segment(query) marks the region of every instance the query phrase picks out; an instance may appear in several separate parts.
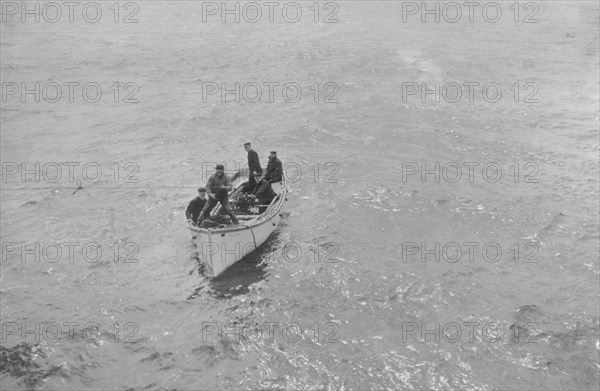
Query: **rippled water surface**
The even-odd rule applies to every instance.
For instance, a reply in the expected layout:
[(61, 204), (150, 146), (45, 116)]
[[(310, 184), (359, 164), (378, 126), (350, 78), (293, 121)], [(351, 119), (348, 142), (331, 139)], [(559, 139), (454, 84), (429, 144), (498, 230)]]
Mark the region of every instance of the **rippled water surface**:
[[(22, 23), (11, 16), (1, 27), (2, 82), (96, 82), (103, 88), (102, 100), (92, 104), (78, 96), (52, 103), (7, 95), (1, 112), (2, 191), (1, 222), (2, 389), (598, 389), (599, 343), (598, 284), (599, 273), (598, 94), (598, 3), (590, 1), (538, 2), (537, 23), (514, 23), (509, 3), (501, 2), (505, 14), (499, 22), (420, 23), (418, 15), (402, 22), (402, 2), (338, 2), (337, 23), (314, 23), (309, 3), (300, 2), (305, 16), (298, 22), (220, 23), (217, 15), (202, 23), (202, 2), (137, 1), (137, 23), (115, 23), (107, 2), (101, 22)], [(242, 144), (251, 139), (264, 165), (268, 151), (275, 149), (288, 169), (290, 193), (282, 223), (259, 252), (214, 280), (208, 275), (184, 225), (184, 209), (203, 180), (203, 162), (224, 162), (230, 167), (247, 162)], [(302, 86), (303, 96), (297, 103), (276, 99), (273, 103), (221, 102), (218, 94), (202, 101), (205, 83), (253, 82), (295, 82)], [(472, 103), (465, 96), (456, 103), (402, 93), (407, 83), (499, 83), (503, 96), (494, 104), (475, 94)], [(52, 162), (80, 162), (71, 181), (65, 169), (57, 181), (11, 174), (24, 161), (30, 168)], [(50, 263), (34, 245), (79, 243), (73, 254)], [(83, 179), (81, 167), (88, 162), (99, 164), (104, 174), (95, 183)], [(420, 168), (433, 169), (436, 163), (462, 166), (462, 177), (453, 182), (457, 166), (421, 178)], [(98, 243), (104, 254), (95, 262), (79, 250), (87, 243)], [(323, 103), (326, 82), (336, 83), (335, 103)], [(98, 323), (101, 334), (81, 334), (84, 324)], [(486, 259), (480, 250), (489, 243), (501, 246), (501, 258), (490, 248)], [(449, 254), (448, 259), (427, 255), (437, 244)], [(53, 321), (61, 325), (62, 339), (54, 341), (55, 329), (42, 328)], [(122, 102), (132, 90), (139, 104)], [(535, 86), (537, 103), (524, 103)], [(121, 2), (121, 20), (130, 12)], [(321, 95), (314, 95), (313, 84), (319, 82)], [(66, 322), (78, 322), (71, 334)], [(27, 258), (22, 246), (35, 249)], [(120, 82), (120, 96), (110, 87)], [(488, 177), (480, 172), (488, 164)]]

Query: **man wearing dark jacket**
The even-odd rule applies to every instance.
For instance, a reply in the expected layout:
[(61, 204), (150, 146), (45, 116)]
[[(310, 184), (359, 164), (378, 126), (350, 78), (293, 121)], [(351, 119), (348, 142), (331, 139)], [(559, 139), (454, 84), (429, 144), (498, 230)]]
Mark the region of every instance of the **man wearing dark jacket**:
[(209, 216), (211, 211), (217, 203), (220, 203), (223, 211), (231, 217), (233, 224), (238, 224), (238, 220), (229, 203), (229, 192), (232, 188), (231, 182), (231, 178), (224, 174), (224, 166), (220, 164), (216, 166), (215, 173), (207, 180), (206, 188), (209, 198), (202, 211), (199, 218), (199, 222)]
[[(260, 161), (257, 152), (252, 149), (250, 141), (244, 144), (245, 149), (248, 153), (248, 163), (249, 173), (252, 173), (256, 171), (258, 174), (262, 174), (262, 169), (260, 165)], [(254, 182), (252, 178), (251, 176), (251, 181)]]
[(271, 151), (269, 157), (269, 161), (266, 169), (266, 173), (264, 179), (271, 183), (277, 183), (282, 181), (282, 172), (283, 174), (282, 166), (282, 162), (277, 158), (276, 151)]
[[(256, 186), (254, 191), (252, 197), (256, 199), (260, 205), (269, 205), (277, 195), (273, 190), (269, 182), (261, 178), (261, 174), (256, 173), (255, 176), (256, 182)], [(259, 207), (259, 213), (263, 213), (268, 207)]]
[(193, 224), (197, 224), (198, 218), (206, 203), (206, 191), (204, 187), (200, 187), (202, 188), (198, 188), (198, 197), (194, 198), (189, 204), (185, 212), (186, 219), (193, 221)]

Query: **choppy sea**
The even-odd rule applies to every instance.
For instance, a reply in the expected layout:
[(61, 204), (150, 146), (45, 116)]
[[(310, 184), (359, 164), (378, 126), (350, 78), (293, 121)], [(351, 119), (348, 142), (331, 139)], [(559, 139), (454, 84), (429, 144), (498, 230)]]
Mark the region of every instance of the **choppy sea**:
[[(483, 2), (471, 11), (465, 3), (380, 1), (260, 2), (137, 1), (63, 3), (2, 1), (1, 220), (2, 261), (0, 275), (2, 389), (116, 390), (121, 389), (329, 389), (333, 390), (402, 389), (513, 390), (536, 389), (599, 389), (599, 9), (595, 1)], [(289, 194), (281, 224), (257, 253), (212, 279), (185, 225), (184, 210), (216, 163), (224, 162), (229, 173), (246, 163), (243, 142), (251, 141), (264, 167), (269, 151), (276, 150), (287, 171)]]

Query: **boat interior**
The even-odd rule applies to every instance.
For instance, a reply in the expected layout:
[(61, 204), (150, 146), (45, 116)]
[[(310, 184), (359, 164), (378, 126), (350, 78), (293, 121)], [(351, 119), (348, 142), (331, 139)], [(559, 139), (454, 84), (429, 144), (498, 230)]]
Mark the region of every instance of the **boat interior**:
[[(238, 220), (242, 221), (246, 224), (253, 222), (258, 222), (272, 215), (283, 194), (284, 185), (281, 182), (272, 184), (273, 189), (277, 195), (273, 199), (268, 205), (262, 205), (250, 203), (248, 201), (246, 193), (240, 191), (242, 184), (239, 184), (234, 192), (232, 192), (233, 198), (230, 198), (230, 204)], [(222, 228), (233, 225), (226, 214), (222, 212), (221, 204), (219, 203), (213, 210), (209, 219), (218, 222), (209, 228)], [(201, 226), (200, 228), (205, 228)]]

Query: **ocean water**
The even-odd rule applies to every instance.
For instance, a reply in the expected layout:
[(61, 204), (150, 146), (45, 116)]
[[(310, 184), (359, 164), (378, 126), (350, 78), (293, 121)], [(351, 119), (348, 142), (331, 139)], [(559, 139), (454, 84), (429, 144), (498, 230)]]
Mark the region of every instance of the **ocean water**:
[[(2, 104), (1, 121), (2, 186), (1, 219), (2, 259), (0, 277), (2, 389), (473, 389), (598, 389), (599, 383), (599, 68), (599, 4), (591, 1), (498, 2), (502, 16), (475, 9), (471, 23), (464, 12), (455, 24), (453, 10), (441, 2), (439, 24), (429, 15), (421, 22), (421, 2), (357, 1), (280, 3), (269, 22), (266, 5), (257, 24), (252, 9), (240, 2), (240, 22), (221, 22), (221, 3), (185, 1), (98, 2), (102, 14), (93, 6), (77, 8), (70, 23), (64, 5), (60, 19), (46, 2), (39, 3), (41, 20), (21, 19), (21, 3), (3, 2), (1, 53)], [(281, 225), (259, 251), (215, 279), (208, 274), (184, 224), (184, 210), (215, 162), (225, 162), (229, 172), (246, 164), (243, 142), (251, 141), (265, 166), (268, 152), (276, 149), (287, 170), (289, 192)], [(221, 94), (223, 87), (233, 91), (238, 81), (241, 93)], [(438, 82), (439, 93), (421, 94), (423, 86), (432, 90)], [(261, 86), (262, 101), (254, 102), (256, 85)], [(270, 103), (268, 85), (275, 89)]]

